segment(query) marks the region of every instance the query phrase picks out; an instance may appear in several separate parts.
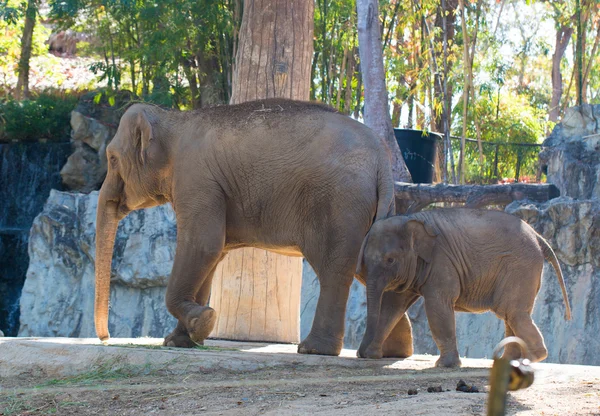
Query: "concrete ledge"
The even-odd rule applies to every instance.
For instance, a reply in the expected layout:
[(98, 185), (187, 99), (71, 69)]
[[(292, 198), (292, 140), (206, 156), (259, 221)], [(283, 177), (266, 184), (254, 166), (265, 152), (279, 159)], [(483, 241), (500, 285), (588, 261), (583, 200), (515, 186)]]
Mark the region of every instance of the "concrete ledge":
[[(1, 338), (0, 343), (0, 378), (7, 377), (32, 376), (56, 377), (71, 376), (90, 371), (93, 367), (100, 367), (108, 364), (113, 368), (125, 367), (136, 368), (142, 373), (152, 371), (164, 371), (170, 373), (187, 373), (213, 369), (244, 372), (279, 366), (327, 366), (353, 368), (380, 368), (384, 367), (408, 370), (421, 370), (433, 367), (437, 356), (417, 355), (401, 361), (393, 359), (372, 360), (358, 359), (354, 350), (343, 350), (339, 357), (312, 355), (301, 355), (296, 353), (297, 345), (215, 340), (207, 340), (204, 348), (192, 349), (185, 349), (162, 347), (162, 339), (153, 338), (111, 339), (106, 346), (96, 339), (86, 338)], [(486, 369), (491, 366), (491, 361), (483, 359), (465, 359), (464, 367)]]

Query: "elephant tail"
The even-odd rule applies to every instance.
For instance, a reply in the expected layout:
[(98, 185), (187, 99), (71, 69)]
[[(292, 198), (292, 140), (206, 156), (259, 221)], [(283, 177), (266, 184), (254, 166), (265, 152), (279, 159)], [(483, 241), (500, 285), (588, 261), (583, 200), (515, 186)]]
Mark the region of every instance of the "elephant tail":
[(380, 158), (377, 175), (377, 185), (378, 203), (375, 217), (375, 221), (381, 220), (393, 215), (395, 215), (395, 202), (394, 181), (388, 155), (386, 153), (383, 158), (383, 162)]
[(570, 321), (571, 317), (571, 310), (564, 280), (560, 265), (553, 249), (544, 238), (537, 234), (537, 238), (546, 260), (551, 263), (556, 272), (557, 277), (561, 288), (566, 309), (565, 314), (565, 319)]

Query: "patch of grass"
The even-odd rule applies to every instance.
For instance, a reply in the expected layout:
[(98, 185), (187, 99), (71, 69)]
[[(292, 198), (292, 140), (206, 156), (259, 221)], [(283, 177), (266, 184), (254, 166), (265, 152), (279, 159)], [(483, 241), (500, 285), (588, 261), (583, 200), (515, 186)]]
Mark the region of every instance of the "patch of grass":
[(4, 400), (0, 401), (0, 415), (6, 416), (10, 416), (24, 413), (36, 409), (31, 404), (24, 399), (19, 397), (15, 394), (10, 396), (9, 396)]
[[(110, 347), (134, 348), (151, 349), (157, 350), (164, 349), (172, 349), (175, 347), (167, 347), (160, 345), (136, 344), (130, 343), (132, 344), (119, 344), (107, 345)], [(192, 350), (209, 351), (239, 351), (238, 348), (225, 347), (211, 346), (200, 345), (196, 345)], [(181, 350), (185, 352), (185, 349)]]
[(119, 359), (116, 358), (107, 362), (100, 364), (91, 370), (78, 375), (55, 379), (52, 379), (36, 387), (42, 387), (68, 385), (76, 384), (79, 385), (87, 385), (96, 384), (110, 380), (118, 380), (130, 378), (142, 375), (148, 375), (152, 373), (151, 364), (139, 365), (121, 364)]
[(156, 345), (140, 344), (136, 344), (130, 343), (132, 344), (110, 344), (106, 346), (110, 347), (114, 347), (131, 348), (135, 348), (152, 349), (159, 350), (165, 348), (161, 345)]
[(239, 351), (239, 349), (237, 348), (226, 347), (208, 346), (202, 345), (198, 345), (193, 349), (195, 350), (208, 351)]

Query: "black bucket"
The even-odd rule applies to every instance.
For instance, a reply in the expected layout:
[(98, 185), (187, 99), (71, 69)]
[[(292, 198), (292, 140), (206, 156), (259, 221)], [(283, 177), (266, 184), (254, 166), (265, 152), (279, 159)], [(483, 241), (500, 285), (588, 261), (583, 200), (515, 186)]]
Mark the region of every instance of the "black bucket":
[(426, 133), (420, 130), (402, 129), (394, 129), (395, 136), (408, 169), (411, 174), (414, 183), (432, 183), (433, 179), (435, 162), (437, 151), (437, 144), (438, 140), (442, 140), (442, 135), (430, 132)]

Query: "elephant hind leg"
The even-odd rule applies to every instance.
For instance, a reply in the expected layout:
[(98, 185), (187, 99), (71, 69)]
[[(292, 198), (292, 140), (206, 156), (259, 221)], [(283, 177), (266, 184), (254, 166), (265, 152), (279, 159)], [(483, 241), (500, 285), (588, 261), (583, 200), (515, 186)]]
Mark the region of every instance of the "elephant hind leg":
[(404, 313), (399, 321), (392, 330), (390, 334), (383, 344), (382, 349), (383, 357), (392, 358), (406, 358), (413, 355), (413, 344), (412, 327), (407, 313)]
[[(510, 360), (521, 358), (522, 355), (520, 347), (516, 344), (512, 343), (506, 346), (503, 353), (502, 358)], [(505, 337), (511, 337), (516, 335), (510, 326), (506, 320), (505, 323)]]
[(521, 312), (509, 316), (507, 319), (507, 323), (513, 331), (514, 335), (522, 339), (526, 343), (529, 354), (529, 359), (533, 362), (538, 362), (544, 360), (548, 354), (542, 335), (532, 319), (529, 313), (525, 312)]

